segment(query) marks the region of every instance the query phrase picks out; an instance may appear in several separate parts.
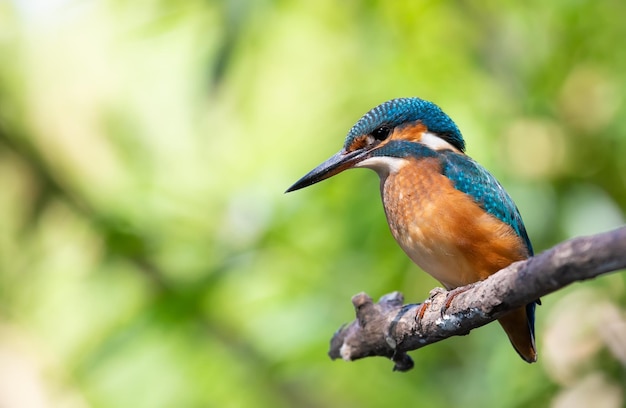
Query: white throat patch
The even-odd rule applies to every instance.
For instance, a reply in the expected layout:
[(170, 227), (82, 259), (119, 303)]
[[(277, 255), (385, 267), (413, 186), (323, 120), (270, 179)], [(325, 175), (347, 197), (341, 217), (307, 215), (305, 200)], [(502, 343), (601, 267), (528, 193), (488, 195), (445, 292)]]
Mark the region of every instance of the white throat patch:
[(366, 159), (356, 164), (355, 167), (369, 168), (377, 172), (381, 178), (386, 178), (390, 174), (394, 174), (398, 172), (403, 166), (407, 164), (407, 160), (402, 158), (394, 157), (375, 156)]

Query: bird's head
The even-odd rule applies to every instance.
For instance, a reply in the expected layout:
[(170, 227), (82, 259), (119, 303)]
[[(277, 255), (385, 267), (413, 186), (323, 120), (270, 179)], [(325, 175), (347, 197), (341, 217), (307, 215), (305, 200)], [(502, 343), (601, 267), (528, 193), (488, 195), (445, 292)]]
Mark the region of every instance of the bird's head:
[(374, 169), (383, 177), (393, 171), (412, 150), (410, 145), (418, 144), (433, 152), (439, 150), (451, 150), (463, 153), (465, 146), (461, 133), (453, 121), (434, 103), (417, 98), (399, 98), (385, 102), (369, 111), (356, 122), (347, 135), (343, 148), (337, 153), (311, 171), (289, 188), (287, 192), (294, 191), (314, 184), (350, 168), (363, 167)]

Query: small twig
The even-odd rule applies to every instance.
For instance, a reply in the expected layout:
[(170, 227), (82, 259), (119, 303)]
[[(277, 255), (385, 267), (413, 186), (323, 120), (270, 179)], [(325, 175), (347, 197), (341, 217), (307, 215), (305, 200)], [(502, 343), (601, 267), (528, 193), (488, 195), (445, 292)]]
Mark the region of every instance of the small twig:
[(467, 290), (454, 298), (442, 317), (441, 311), (446, 299), (446, 292), (441, 289), (433, 290), (428, 300), (430, 304), (418, 324), (415, 319), (417, 304), (403, 305), (403, 295), (398, 292), (383, 296), (377, 304), (367, 295), (362, 293), (353, 297), (352, 302), (356, 310), (356, 320), (338, 330), (332, 338), (329, 356), (333, 359), (341, 358), (348, 361), (373, 356), (385, 356), (395, 361), (394, 370), (407, 371), (413, 367), (413, 362), (406, 352), (411, 351), (456, 335), (463, 335), (498, 318), (508, 311), (522, 306), (577, 281), (591, 279), (600, 275), (626, 268), (626, 226), (612, 231), (592, 236), (576, 238), (562, 243), (528, 260), (515, 263), (484, 280), (473, 285)]

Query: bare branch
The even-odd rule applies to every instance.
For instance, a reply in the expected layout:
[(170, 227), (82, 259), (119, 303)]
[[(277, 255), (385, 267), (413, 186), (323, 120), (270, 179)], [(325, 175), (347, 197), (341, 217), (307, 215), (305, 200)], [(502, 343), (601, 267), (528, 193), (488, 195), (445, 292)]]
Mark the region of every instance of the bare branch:
[(612, 231), (592, 236), (576, 238), (562, 243), (528, 260), (515, 263), (484, 280), (469, 286), (467, 290), (454, 298), (442, 317), (441, 309), (446, 299), (446, 291), (438, 288), (432, 291), (428, 300), (430, 304), (419, 323), (414, 319), (420, 304), (403, 305), (403, 295), (397, 292), (383, 296), (377, 304), (367, 295), (362, 293), (353, 297), (352, 302), (356, 311), (356, 320), (338, 330), (332, 338), (329, 356), (333, 359), (341, 358), (349, 361), (371, 356), (383, 356), (391, 359), (395, 362), (394, 370), (405, 371), (413, 368), (413, 362), (406, 353), (455, 335), (466, 335), (473, 329), (484, 325), (498, 318), (508, 311), (522, 306), (575, 282), (594, 278), (600, 275), (626, 268), (626, 226)]

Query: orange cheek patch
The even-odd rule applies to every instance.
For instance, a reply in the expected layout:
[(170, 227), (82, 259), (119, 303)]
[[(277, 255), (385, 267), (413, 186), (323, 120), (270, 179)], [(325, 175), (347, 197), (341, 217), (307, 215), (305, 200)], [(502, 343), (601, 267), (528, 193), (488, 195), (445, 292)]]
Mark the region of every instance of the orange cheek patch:
[(369, 144), (368, 137), (367, 135), (362, 135), (354, 139), (348, 148), (348, 151), (354, 151), (365, 147)]
[[(424, 133), (428, 131), (428, 129), (422, 122), (417, 122), (417, 123), (399, 128), (394, 131), (391, 136), (379, 143), (377, 147), (381, 147), (393, 140), (400, 140), (414, 142), (420, 142)], [(369, 146), (374, 141), (372, 136), (368, 135), (362, 135), (355, 138), (346, 150), (350, 152)]]
[(392, 135), (390, 139), (410, 141), (411, 142), (420, 142), (424, 133), (428, 130), (426, 126), (422, 122), (418, 122), (415, 124), (403, 127), (395, 131)]

